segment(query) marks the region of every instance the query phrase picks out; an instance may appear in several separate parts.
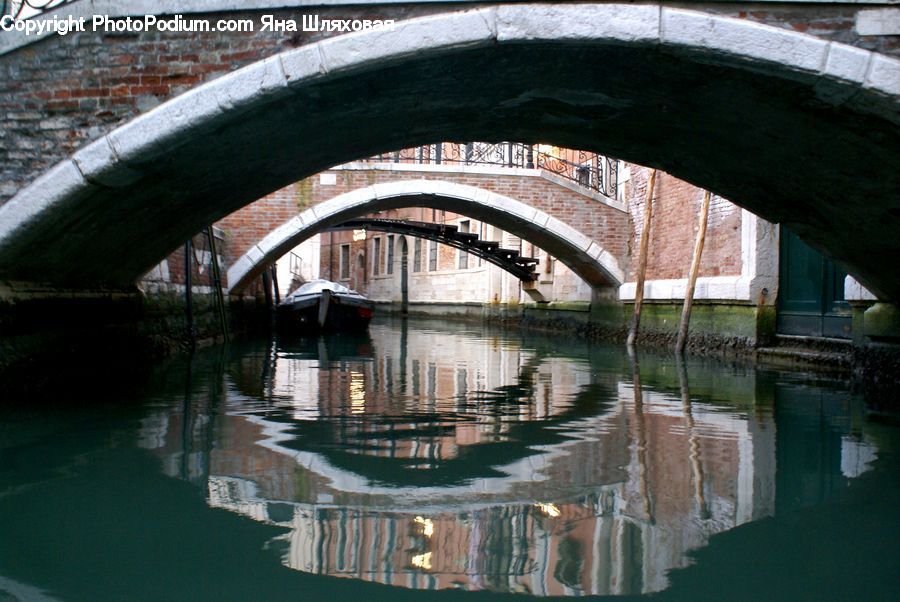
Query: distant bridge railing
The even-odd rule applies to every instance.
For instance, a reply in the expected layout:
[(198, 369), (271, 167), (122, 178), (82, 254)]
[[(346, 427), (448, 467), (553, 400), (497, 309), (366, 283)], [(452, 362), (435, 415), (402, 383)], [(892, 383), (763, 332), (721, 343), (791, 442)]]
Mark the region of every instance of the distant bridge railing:
[(37, 16), (43, 13), (51, 10), (59, 6), (77, 1), (78, 0), (0, 0), (0, 16), (6, 15), (10, 15), (17, 20), (26, 19)]
[(370, 157), (364, 161), (418, 164), (441, 164), (486, 165), (516, 168), (543, 169), (611, 198), (616, 198), (618, 160), (589, 152), (562, 148), (539, 144), (530, 144), (510, 142), (490, 143), (479, 142), (455, 143), (446, 142), (399, 150)]

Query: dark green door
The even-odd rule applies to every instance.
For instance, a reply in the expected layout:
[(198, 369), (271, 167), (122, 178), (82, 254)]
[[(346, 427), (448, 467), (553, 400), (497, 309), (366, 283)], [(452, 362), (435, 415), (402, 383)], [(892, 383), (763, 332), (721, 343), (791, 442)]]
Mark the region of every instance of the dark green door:
[(844, 300), (844, 280), (846, 273), (841, 270), (830, 260), (803, 242), (797, 235), (782, 226), (780, 240), (780, 272), (778, 310), (778, 333), (783, 334), (822, 337), (849, 338), (851, 321), (849, 305)]

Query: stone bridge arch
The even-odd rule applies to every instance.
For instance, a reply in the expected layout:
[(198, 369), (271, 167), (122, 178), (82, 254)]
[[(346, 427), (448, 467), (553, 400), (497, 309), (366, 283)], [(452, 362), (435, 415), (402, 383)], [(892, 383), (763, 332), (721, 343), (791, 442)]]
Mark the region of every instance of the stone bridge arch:
[(195, 231), (271, 191), (326, 168), (362, 156), (441, 140), (540, 140), (571, 148), (582, 148), (665, 169), (680, 178), (712, 190), (772, 221), (787, 223), (806, 240), (830, 253), (881, 298), (900, 299), (900, 283), (893, 266), (900, 249), (895, 233), (900, 221), (900, 61), (885, 56), (783, 29), (658, 4), (521, 4), (488, 7), (401, 22), (394, 31), (371, 31), (336, 37), (276, 55), (187, 92), (100, 138), (52, 168), (0, 208), (0, 277), (72, 285), (131, 283)]
[(595, 287), (611, 286), (617, 287), (624, 282), (624, 273), (615, 257), (597, 243), (566, 223), (540, 210), (506, 196), (472, 186), (437, 180), (406, 180), (376, 184), (342, 194), (300, 213), (271, 232), (234, 262), (227, 272), (229, 293), (238, 294), (269, 265), (305, 239), (323, 230), (353, 218), (377, 211), (414, 206), (442, 209), (466, 215), (492, 224), (533, 243), (554, 255), (584, 280)]

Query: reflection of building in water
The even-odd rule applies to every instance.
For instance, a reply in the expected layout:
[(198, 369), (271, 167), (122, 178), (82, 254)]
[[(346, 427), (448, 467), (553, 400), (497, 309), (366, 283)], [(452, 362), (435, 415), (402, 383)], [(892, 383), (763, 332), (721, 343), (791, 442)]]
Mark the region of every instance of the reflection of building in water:
[[(334, 438), (341, 441), (349, 452), (379, 457), (419, 459), (405, 464), (405, 468), (432, 468), (435, 462), (458, 456), (460, 446), (502, 441), (514, 423), (558, 416), (571, 407), (571, 399), (592, 379), (587, 364), (559, 358), (539, 358), (535, 353), (494, 340), (486, 341), (464, 336), (414, 337), (403, 344), (401, 331), (375, 326), (370, 329), (378, 353), (367, 357), (357, 355), (333, 357), (323, 342), (307, 350), (316, 356), (277, 360), (272, 371), (272, 398), (283, 403), (297, 420), (356, 415), (379, 416), (379, 420), (333, 420)], [(339, 369), (316, 370), (321, 361), (329, 362)]]
[[(644, 390), (639, 417), (630, 384), (622, 384), (617, 405), (608, 414), (573, 420), (566, 431), (576, 439), (550, 446), (528, 464), (538, 470), (529, 475), (516, 465), (496, 466), (508, 476), (444, 488), (386, 488), (347, 478), (321, 458), (312, 470), (297, 469), (298, 483), (305, 483), (303, 499), (276, 496), (264, 486), (265, 476), (213, 458), (213, 473), (234, 476), (210, 478), (210, 504), (291, 528), (285, 542), (284, 563), (293, 568), (313, 573), (356, 578), (415, 588), (459, 588), (530, 592), (543, 595), (590, 594), (622, 594), (659, 591), (667, 586), (666, 572), (687, 565), (686, 552), (703, 546), (710, 535), (772, 513), (774, 506), (774, 427), (769, 413), (749, 419), (702, 405), (693, 409), (693, 427), (689, 429), (678, 398)], [(691, 438), (697, 438), (696, 452), (703, 475), (705, 515), (695, 495)], [(642, 461), (635, 450), (641, 427), (650, 443)], [(649, 485), (642, 492), (642, 475)]]
[(283, 562), (292, 568), (312, 573), (348, 577), (413, 588), (430, 589), (454, 588), (525, 592), (543, 595), (590, 593), (633, 593), (645, 590), (639, 559), (646, 526), (614, 512), (621, 499), (621, 487), (613, 485), (575, 502), (562, 504), (515, 504), (478, 508), (462, 513), (439, 512), (425, 516), (349, 507), (292, 505), (243, 497), (254, 488), (249, 482), (214, 476), (210, 483), (210, 504), (290, 528), (290, 532), (279, 540), (288, 545)]
[[(775, 512), (775, 425), (771, 410), (763, 406), (718, 406), (644, 388), (639, 392), (615, 373), (592, 370), (587, 363), (541, 354), (489, 339), (445, 334), (400, 341), (401, 333), (373, 328), (370, 352), (341, 354), (325, 348), (323, 340), (306, 350), (281, 351), (267, 370), (269, 398), (249, 400), (232, 387), (210, 436), (211, 416), (190, 418), (186, 429), (179, 413), (147, 423), (142, 444), (159, 451), (168, 474), (198, 480), (202, 475), (181, 470), (184, 456), (205, 467), (208, 504), (289, 529), (272, 543), (288, 567), (303, 571), (423, 589), (458, 588), (529, 592), (540, 595), (623, 594), (660, 591), (668, 585), (667, 571), (687, 565), (687, 553), (705, 545), (711, 535)], [(846, 438), (846, 472), (863, 470), (872, 452)]]

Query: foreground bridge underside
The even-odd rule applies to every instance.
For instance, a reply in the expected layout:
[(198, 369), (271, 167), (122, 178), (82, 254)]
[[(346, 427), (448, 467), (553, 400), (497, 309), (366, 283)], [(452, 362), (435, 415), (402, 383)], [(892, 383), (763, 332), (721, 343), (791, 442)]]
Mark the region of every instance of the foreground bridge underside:
[(662, 169), (726, 197), (769, 220), (784, 223), (837, 260), (882, 299), (900, 299), (900, 283), (894, 266), (900, 247), (896, 234), (900, 221), (900, 114), (897, 103), (900, 83), (895, 59), (748, 23), (762, 49), (726, 48), (733, 21), (684, 11), (663, 11), (668, 33), (661, 39), (658, 7), (624, 7), (601, 33), (583, 29), (590, 6), (570, 6), (536, 17), (527, 4), (409, 21), (395, 31), (344, 36), (286, 53), (200, 87), (118, 129), (57, 166), (0, 209), (0, 278), (81, 287), (90, 284), (128, 285), (199, 229), (273, 190), (337, 164), (360, 157), (441, 140), (533, 140), (600, 152)]

